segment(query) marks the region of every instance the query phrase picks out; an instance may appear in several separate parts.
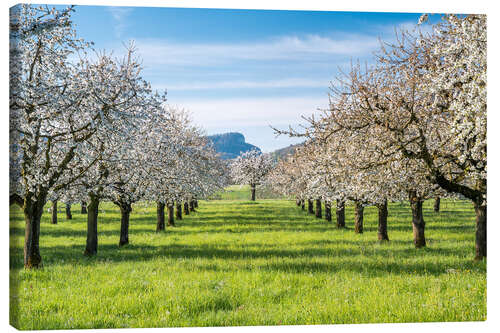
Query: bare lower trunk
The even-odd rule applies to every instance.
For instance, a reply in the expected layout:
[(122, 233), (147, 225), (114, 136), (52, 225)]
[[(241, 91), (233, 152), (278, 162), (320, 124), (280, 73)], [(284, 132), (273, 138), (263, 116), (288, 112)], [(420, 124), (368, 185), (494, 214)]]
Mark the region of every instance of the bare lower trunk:
[(168, 218), (168, 226), (175, 226), (174, 215), (174, 206), (173, 202), (171, 202), (167, 204)]
[(385, 202), (377, 205), (378, 211), (378, 240), (381, 241), (389, 241), (387, 230), (387, 222), (388, 214), (387, 201), (383, 201)]
[(354, 209), (355, 209), (354, 215), (355, 221), (355, 233), (359, 233), (359, 234), (363, 233), (363, 223), (364, 211), (364, 207), (360, 201), (355, 201), (355, 205)]
[(313, 214), (314, 214), (313, 200), (309, 199), (308, 200), (308, 213)]
[(296, 200), (296, 204), (299, 208), (301, 204), (301, 200), (297, 198)]
[(194, 201), (195, 200), (190, 200), (189, 205), (189, 209), (191, 212), (195, 212)]
[(440, 210), (440, 197), (436, 197), (434, 201), (434, 212), (439, 212)]
[(185, 201), (184, 204), (184, 215), (189, 215), (190, 211), (189, 210), (189, 205), (187, 201)]
[(255, 184), (251, 184), (251, 201), (255, 201), (256, 199), (256, 186)]
[(82, 201), (81, 204), (81, 214), (87, 214), (87, 203), (84, 201)]
[(333, 221), (332, 220), (331, 213), (331, 202), (327, 201), (325, 201), (325, 220), (329, 222)]
[(315, 214), (316, 218), (322, 218), (322, 212), (321, 199), (317, 199), (315, 200), (316, 202), (316, 207)]
[(476, 215), (476, 228), (475, 251), (475, 260), (481, 260), (487, 256), (487, 205), (480, 202), (474, 202), (474, 207)]
[(414, 244), (416, 248), (426, 247), (425, 232), (425, 223), (423, 215), (423, 210), (422, 208), (423, 204), (423, 200), (417, 196), (415, 191), (409, 191), (409, 199), (412, 212), (412, 220), (413, 232)]
[(52, 213), (51, 211), (52, 219), (52, 224), (57, 224), (57, 200), (53, 200), (55, 201), (52, 201)]
[(29, 197), (25, 201), (23, 209), (25, 220), (25, 231), (24, 254), (24, 265), (25, 269), (39, 268), (42, 267), (42, 260), (39, 249), (40, 224), (41, 216), (42, 216), (44, 203), (39, 201), (32, 201)]
[(345, 228), (345, 202), (343, 201), (337, 200), (336, 216), (337, 222), (337, 228)]
[(198, 201), (196, 198), (194, 201), (194, 207), (197, 208), (198, 208)]
[(98, 196), (93, 194), (89, 194), (90, 202), (88, 207), (87, 220), (87, 235), (86, 248), (83, 254), (87, 256), (92, 256), (97, 253), (98, 241), (97, 227), (98, 217), (99, 200)]
[(177, 202), (176, 205), (176, 217), (178, 220), (182, 220), (182, 206), (180, 202)]
[(161, 202), (157, 202), (157, 225), (156, 230), (157, 232), (166, 230), (165, 229), (165, 214), (164, 210), (165, 206), (165, 203)]
[(130, 213), (132, 210), (131, 204), (129, 203), (124, 203), (120, 205), (121, 217), (121, 226), (120, 237), (119, 246), (123, 246), (124, 245), (129, 244), (129, 223)]
[(66, 214), (66, 218), (69, 220), (73, 219), (72, 218), (71, 209), (71, 203), (66, 203), (65, 210)]
[(301, 199), (301, 209), (304, 210), (305, 210), (305, 200), (303, 199)]

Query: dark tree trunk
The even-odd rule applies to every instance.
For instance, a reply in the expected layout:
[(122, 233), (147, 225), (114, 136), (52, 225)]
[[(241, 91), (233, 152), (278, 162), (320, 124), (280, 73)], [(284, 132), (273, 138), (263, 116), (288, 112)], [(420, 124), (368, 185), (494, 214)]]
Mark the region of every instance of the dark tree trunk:
[(189, 215), (190, 211), (189, 210), (189, 205), (187, 201), (185, 201), (184, 204), (184, 215)]
[(20, 196), (16, 194), (11, 194), (9, 197), (9, 205), (16, 204), (20, 207), (23, 208), (24, 203), (24, 199)]
[(168, 226), (175, 226), (174, 215), (174, 204), (175, 203), (171, 202), (167, 204), (168, 218)]
[(129, 223), (130, 213), (132, 210), (131, 204), (129, 203), (122, 203), (121, 205), (120, 203), (121, 219), (121, 226), (120, 237), (119, 246), (123, 246), (124, 245), (129, 244)]
[(387, 201), (383, 201), (385, 202), (377, 205), (378, 211), (378, 240), (381, 241), (389, 241), (387, 230), (387, 224), (388, 212)]
[(65, 207), (66, 217), (69, 221), (70, 220), (72, 219), (71, 208), (71, 203), (66, 203)]
[(409, 191), (409, 199), (412, 212), (412, 220), (413, 232), (414, 244), (416, 248), (426, 247), (425, 232), (425, 223), (423, 215), (423, 210), (422, 208), (423, 204), (423, 200), (417, 196), (415, 191)]
[(194, 201), (195, 200), (190, 200), (189, 205), (189, 209), (191, 212), (195, 212)]
[(316, 218), (322, 218), (322, 212), (321, 199), (317, 199), (315, 200), (316, 202), (316, 207), (315, 214)]
[(301, 200), (297, 198), (296, 201), (296, 205), (300, 207), (301, 203)]
[(39, 249), (40, 224), (44, 203), (43, 201), (33, 201), (28, 197), (25, 201), (23, 208), (25, 219), (25, 231), (24, 254), (24, 265), (25, 269), (39, 268), (42, 267), (42, 260)]
[(177, 202), (176, 205), (176, 217), (178, 220), (182, 220), (182, 206), (180, 202)]
[(305, 200), (303, 199), (301, 199), (301, 209), (304, 210), (305, 210)]
[(81, 214), (87, 214), (87, 203), (84, 201), (82, 201), (81, 204)]
[(255, 184), (251, 184), (251, 201), (255, 201), (256, 199), (256, 186)]
[(337, 224), (337, 228), (345, 228), (345, 202), (343, 201), (337, 200), (336, 216)]
[(194, 201), (194, 207), (197, 208), (198, 208), (198, 201), (196, 198)]
[(165, 203), (159, 202), (157, 202), (157, 226), (156, 230), (157, 232), (164, 231), (165, 229), (165, 214), (164, 210), (165, 206)]
[(52, 224), (57, 224), (57, 200), (53, 200), (55, 201), (52, 201)]
[(474, 207), (476, 215), (476, 229), (475, 252), (475, 260), (481, 260), (487, 256), (487, 205), (480, 202), (474, 202)]
[(309, 199), (308, 200), (308, 213), (313, 214), (314, 214), (313, 200)]
[(434, 212), (439, 212), (440, 210), (440, 197), (436, 197), (434, 201)]
[(361, 202), (356, 200), (354, 209), (355, 209), (354, 215), (355, 221), (355, 233), (359, 233), (359, 234), (363, 233), (363, 223), (364, 211), (364, 207)]
[(327, 201), (325, 201), (325, 220), (329, 222), (333, 221), (332, 220), (331, 213), (331, 202)]
[(87, 221), (87, 237), (86, 248), (83, 254), (87, 256), (92, 256), (97, 253), (98, 241), (97, 227), (98, 217), (99, 200), (98, 196), (93, 194), (89, 194), (90, 202), (88, 206)]

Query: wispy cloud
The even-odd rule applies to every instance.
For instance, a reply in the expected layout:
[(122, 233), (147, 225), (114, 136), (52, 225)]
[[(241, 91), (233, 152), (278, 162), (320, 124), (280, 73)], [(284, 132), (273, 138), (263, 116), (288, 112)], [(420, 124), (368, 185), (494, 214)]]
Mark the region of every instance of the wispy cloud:
[(154, 88), (159, 90), (184, 91), (199, 90), (222, 89), (253, 89), (276, 88), (289, 88), (300, 87), (307, 88), (328, 87), (331, 79), (326, 78), (318, 79), (292, 78), (284, 78), (286, 79), (275, 80), (249, 81), (245, 80), (223, 81), (216, 82), (210, 81), (197, 81), (186, 83), (180, 83), (163, 86), (154, 86)]
[(384, 41), (389, 42), (395, 41), (396, 37), (395, 32), (399, 33), (402, 31), (408, 32), (415, 35), (421, 32), (424, 34), (431, 33), (433, 30), (431, 24), (426, 24), (418, 25), (416, 21), (409, 21), (405, 22), (402, 22), (396, 25), (391, 25), (389, 24), (376, 26), (375, 29), (379, 31), (379, 35)]
[(107, 9), (111, 14), (115, 22), (114, 23), (114, 31), (115, 35), (117, 38), (121, 38), (128, 24), (128, 17), (133, 10), (133, 8), (129, 7), (116, 7), (110, 6), (112, 7), (107, 7)]
[(169, 102), (174, 105), (185, 108), (190, 111), (195, 122), (203, 127), (260, 126), (286, 126), (291, 123), (296, 123), (303, 122), (301, 116), (309, 117), (313, 114), (318, 113), (318, 108), (325, 109), (328, 105), (328, 100), (327, 95), (315, 97), (273, 97), (251, 98), (234, 98), (202, 100), (170, 100)]
[(379, 46), (378, 40), (372, 36), (351, 34), (345, 35), (339, 37), (312, 35), (302, 37), (296, 36), (286, 36), (258, 42), (205, 44), (201, 43), (177, 43), (166, 40), (136, 40), (140, 55), (148, 65), (192, 65), (196, 66), (221, 64), (233, 61), (249, 61), (253, 60), (262, 61), (311, 61), (326, 60), (332, 56), (358, 56), (368, 54)]

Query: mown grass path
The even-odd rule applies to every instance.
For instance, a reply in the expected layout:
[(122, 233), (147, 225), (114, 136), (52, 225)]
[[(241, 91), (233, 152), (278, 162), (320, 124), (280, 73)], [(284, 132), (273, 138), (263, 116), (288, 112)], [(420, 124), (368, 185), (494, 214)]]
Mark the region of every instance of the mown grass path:
[(118, 249), (119, 231), (119, 210), (110, 204), (104, 203), (99, 218), (99, 252), (95, 258), (83, 258), (86, 230), (86, 218), (79, 213), (79, 205), (73, 207), (73, 220), (65, 220), (63, 212), (59, 213), (59, 224), (52, 226), (48, 212), (43, 217), (40, 242), (44, 268), (36, 271), (22, 270), (22, 244), (24, 236), (24, 224), (20, 210), (12, 206), (10, 215), (11, 249), (10, 271), (11, 285), (11, 322), (16, 328), (33, 329), (247, 325), (313, 324), (486, 320), (486, 262), (473, 262), (474, 230), (472, 205), (467, 202), (443, 201), (441, 213), (431, 211), (431, 202), (426, 202), (424, 210), (427, 226), (428, 248), (417, 250), (413, 248), (409, 206), (393, 203), (389, 207), (389, 243), (380, 245), (376, 239), (376, 210), (372, 207), (365, 209), (365, 233), (360, 235), (354, 234), (352, 226), (352, 206), (346, 209), (347, 230), (337, 230), (334, 224), (318, 219), (297, 208), (293, 202), (284, 200), (261, 200), (256, 202), (225, 200), (200, 202), (200, 208), (163, 233), (155, 233), (155, 210), (153, 205), (135, 205), (130, 222), (130, 245)]

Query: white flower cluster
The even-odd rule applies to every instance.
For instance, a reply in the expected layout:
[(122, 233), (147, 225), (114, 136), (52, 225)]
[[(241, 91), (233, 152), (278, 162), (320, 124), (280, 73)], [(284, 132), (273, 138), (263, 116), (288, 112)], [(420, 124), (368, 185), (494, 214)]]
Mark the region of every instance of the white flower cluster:
[(253, 149), (246, 152), (240, 153), (242, 154), (233, 160), (230, 166), (230, 174), (234, 182), (238, 184), (248, 184), (254, 186), (261, 184), (265, 177), (274, 166), (274, 161), (270, 155), (262, 153), (255, 149)]
[(166, 93), (153, 92), (149, 83), (142, 79), (140, 62), (135, 56), (135, 47), (131, 43), (127, 48), (126, 56), (120, 59), (106, 53), (92, 50), (91, 45), (77, 37), (70, 21), (72, 6), (62, 12), (43, 6), (19, 5), (11, 11), (10, 134), (10, 195), (24, 200), (25, 213), (36, 219), (39, 209), (28, 211), (27, 207), (43, 206), (47, 200), (63, 199), (67, 202), (86, 200), (89, 193), (114, 202), (130, 204), (139, 200), (165, 201), (204, 197), (221, 188), (226, 182), (225, 167), (204, 137), (204, 133), (192, 125), (187, 112), (170, 107), (166, 103)]
[[(432, 196), (461, 195), (479, 204), (486, 204), (486, 17), (481, 15), (457, 16), (447, 15), (431, 34), (400, 32), (395, 44), (384, 45), (376, 56), (376, 65), (363, 71), (359, 65), (353, 65), (350, 73), (331, 86), (330, 107), (317, 118), (309, 118), (305, 133), (298, 133), (292, 130), (276, 132), (307, 138), (306, 143), (293, 154), (280, 162), (269, 178), (272, 184), (284, 193), (301, 199), (354, 200), (369, 204), (375, 204), (390, 200), (397, 201), (407, 199), (409, 194), (421, 200)], [(425, 23), (427, 17), (423, 16), (420, 23)]]

